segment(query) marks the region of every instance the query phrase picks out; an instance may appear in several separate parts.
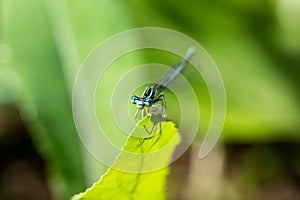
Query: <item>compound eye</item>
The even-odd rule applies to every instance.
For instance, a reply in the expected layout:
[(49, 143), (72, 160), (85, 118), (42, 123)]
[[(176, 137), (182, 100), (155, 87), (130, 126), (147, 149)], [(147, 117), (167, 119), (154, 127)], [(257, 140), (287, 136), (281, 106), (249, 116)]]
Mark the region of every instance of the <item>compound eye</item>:
[(136, 99), (137, 101), (138, 97), (134, 95), (134, 96), (131, 97), (131, 102), (134, 104), (136, 104)]
[(153, 103), (153, 99), (151, 98), (146, 98), (144, 102), (145, 105), (148, 106), (152, 105)]

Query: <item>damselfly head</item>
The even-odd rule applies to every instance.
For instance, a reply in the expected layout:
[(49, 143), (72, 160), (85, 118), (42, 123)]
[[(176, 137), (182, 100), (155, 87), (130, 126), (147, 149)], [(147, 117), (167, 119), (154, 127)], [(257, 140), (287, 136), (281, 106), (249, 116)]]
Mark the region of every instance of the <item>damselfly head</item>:
[(143, 98), (138, 97), (134, 95), (134, 96), (131, 97), (131, 101), (134, 105), (135, 103), (138, 109), (143, 109), (145, 105), (146, 107), (148, 103), (145, 104), (145, 99)]

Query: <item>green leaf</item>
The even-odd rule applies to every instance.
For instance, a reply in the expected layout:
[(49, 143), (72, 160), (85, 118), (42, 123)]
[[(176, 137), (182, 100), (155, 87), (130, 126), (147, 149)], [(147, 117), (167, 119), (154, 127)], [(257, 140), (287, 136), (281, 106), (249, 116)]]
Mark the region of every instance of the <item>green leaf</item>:
[[(180, 141), (180, 136), (174, 124), (170, 121), (158, 123), (154, 126), (152, 133), (148, 133), (152, 128), (153, 125), (150, 120), (150, 115), (141, 120), (129, 137), (121, 153), (112, 167), (102, 176), (98, 182), (84, 192), (74, 196), (72, 200), (85, 200), (118, 199), (122, 200), (131, 199), (158, 199), (156, 200), (166, 199), (166, 178), (169, 172), (168, 166), (173, 152)], [(141, 134), (148, 137), (139, 137)]]

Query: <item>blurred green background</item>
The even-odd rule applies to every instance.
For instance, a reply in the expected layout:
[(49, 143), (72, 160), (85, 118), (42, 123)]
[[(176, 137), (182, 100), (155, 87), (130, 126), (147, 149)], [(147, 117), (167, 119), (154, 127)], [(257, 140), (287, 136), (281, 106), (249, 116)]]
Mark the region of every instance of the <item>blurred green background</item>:
[[(188, 35), (195, 39), (206, 49), (218, 66), (223, 78), (227, 94), (227, 115), (221, 142), (206, 159), (199, 161), (197, 154), (203, 135), (199, 134), (197, 140), (182, 158), (173, 164), (168, 189), (169, 199), (300, 199), (300, 88), (300, 4), (299, 0), (222, 0), (192, 0), (180, 1), (160, 0), (144, 1), (130, 0), (126, 1), (114, 0), (63, 1), (55, 0), (0, 0), (0, 151), (1, 156), (0, 189), (0, 199), (65, 199), (74, 194), (82, 191), (100, 177), (106, 168), (95, 160), (79, 142), (72, 116), (71, 100), (73, 82), (80, 65), (94, 47), (112, 35), (132, 28), (151, 26), (170, 28)], [(159, 61), (174, 64), (173, 57), (157, 58), (159, 52), (144, 55), (131, 56), (129, 63)], [(206, 130), (209, 119), (210, 112), (209, 93), (199, 100), (203, 114), (201, 130)], [(199, 98), (203, 89), (199, 86)], [(193, 72), (186, 72), (187, 77)]]

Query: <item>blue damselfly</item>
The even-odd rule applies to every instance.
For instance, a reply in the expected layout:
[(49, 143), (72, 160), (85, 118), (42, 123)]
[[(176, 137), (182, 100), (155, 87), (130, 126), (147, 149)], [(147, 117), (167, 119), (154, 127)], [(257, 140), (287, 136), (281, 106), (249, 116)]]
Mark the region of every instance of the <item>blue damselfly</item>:
[(165, 109), (165, 104), (164, 95), (162, 92), (170, 83), (174, 81), (177, 76), (185, 67), (191, 59), (195, 53), (195, 49), (191, 47), (192, 48), (189, 48), (183, 60), (174, 66), (174, 70), (173, 70), (165, 76), (162, 76), (164, 77), (159, 79), (152, 85), (147, 87), (144, 91), (141, 97), (139, 97), (135, 95), (131, 97), (131, 102), (137, 106), (137, 110), (135, 113), (134, 117), (136, 121), (139, 121), (137, 117), (139, 112), (141, 111), (142, 113), (142, 117), (144, 117), (146, 111), (146, 114), (149, 114), (149, 107), (156, 106), (155, 104), (160, 101), (162, 105), (162, 109)]

